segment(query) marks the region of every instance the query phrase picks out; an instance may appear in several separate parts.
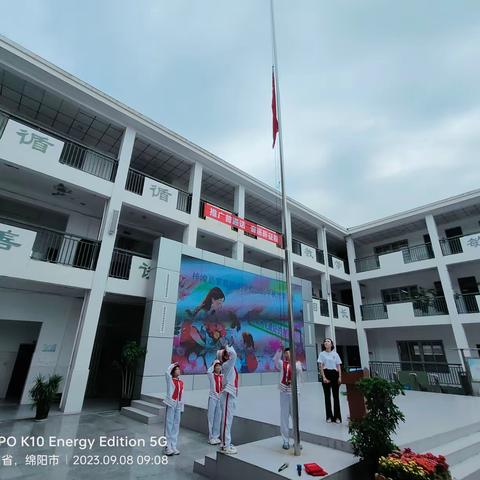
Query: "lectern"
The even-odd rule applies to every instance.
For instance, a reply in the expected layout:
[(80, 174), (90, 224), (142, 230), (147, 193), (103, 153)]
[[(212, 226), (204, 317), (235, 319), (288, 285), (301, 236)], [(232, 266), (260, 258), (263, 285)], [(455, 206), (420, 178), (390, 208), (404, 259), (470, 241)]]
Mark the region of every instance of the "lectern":
[(356, 382), (361, 379), (370, 375), (368, 369), (351, 372), (342, 372), (342, 383), (346, 384), (347, 394), (347, 398), (350, 414), (350, 420), (361, 420), (366, 414), (365, 400), (363, 395), (356, 386)]

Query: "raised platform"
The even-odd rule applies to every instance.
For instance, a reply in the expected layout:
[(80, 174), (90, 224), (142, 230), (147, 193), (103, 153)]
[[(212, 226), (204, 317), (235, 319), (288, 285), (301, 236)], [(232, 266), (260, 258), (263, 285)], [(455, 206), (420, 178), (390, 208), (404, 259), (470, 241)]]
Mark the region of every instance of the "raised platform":
[[(317, 462), (330, 472), (323, 459), (338, 457), (352, 466), (355, 462), (348, 439), (348, 408), (346, 397), (341, 395), (342, 424), (329, 424), (325, 422), (323, 389), (320, 383), (307, 383), (302, 386), (299, 404), (301, 437), (305, 447), (301, 457), (286, 459), (292, 454), (281, 450), (279, 436), (279, 393), (276, 385), (240, 387), (236, 413), (232, 431), (234, 444), (239, 446), (239, 454), (231, 458), (214, 454), (196, 462), (196, 470), (211, 479), (222, 480), (223, 468), (231, 468), (231, 462), (236, 463), (235, 470), (241, 472), (242, 480), (252, 473), (253, 466), (265, 470), (260, 477), (249, 478), (290, 478), (288, 472), (279, 477), (276, 472), (283, 459), (291, 464)], [(480, 398), (445, 394), (407, 391), (405, 396), (397, 397), (397, 403), (406, 416), (406, 422), (401, 424), (394, 440), (399, 446), (412, 448), (420, 452), (433, 450), (437, 453), (445, 452), (459, 480), (480, 480)], [(208, 399), (208, 390), (185, 391), (186, 408), (181, 420), (183, 427), (207, 434), (206, 412)], [(163, 393), (142, 395), (142, 400), (159, 406)], [(337, 470), (332, 478), (344, 480), (350, 478), (352, 470)], [(265, 461), (259, 459), (255, 452), (264, 451)], [(272, 470), (270, 477), (264, 472)], [(317, 452), (314, 447), (320, 447)]]

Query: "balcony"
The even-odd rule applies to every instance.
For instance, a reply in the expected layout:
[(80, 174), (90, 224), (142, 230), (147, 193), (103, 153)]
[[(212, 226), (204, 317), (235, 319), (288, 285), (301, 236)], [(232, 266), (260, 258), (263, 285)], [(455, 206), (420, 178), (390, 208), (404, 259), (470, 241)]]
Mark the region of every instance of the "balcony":
[[(397, 273), (399, 269), (406, 265), (427, 260), (434, 258), (434, 255), (432, 247), (430, 243), (426, 244), (421, 244), (404, 248), (391, 252), (386, 253), (379, 255), (374, 255), (355, 259), (355, 264), (357, 273), (366, 272), (380, 269), (384, 270), (386, 274)], [(408, 268), (407, 271), (412, 269)]]
[(321, 324), (329, 324), (329, 314), (328, 303), (326, 299), (317, 298), (313, 298), (312, 301), (313, 317), (314, 323)]
[(463, 261), (480, 259), (480, 233), (467, 234), (466, 235), (448, 238), (444, 238), (440, 240), (441, 249), (444, 256), (446, 256), (453, 261)]
[(70, 178), (69, 170), (64, 172), (59, 168), (59, 164), (67, 166), (109, 182), (114, 182), (118, 164), (117, 160), (80, 144), (50, 131), (32, 124), (24, 120), (0, 112), (0, 157), (4, 159), (58, 178), (64, 178), (75, 183), (81, 183), (81, 179), (76, 182), (74, 177)]
[(324, 254), (323, 250), (317, 248), (306, 244), (299, 241), (295, 239), (292, 239), (292, 252), (297, 255), (301, 256), (307, 262), (325, 265)]
[(361, 305), (362, 320), (382, 320), (387, 319), (401, 323), (410, 320), (414, 317), (423, 317), (444, 316), (448, 315), (448, 309), (446, 299), (441, 296), (422, 299), (414, 299), (410, 301), (386, 304), (382, 303), (369, 304)]
[(455, 294), (455, 301), (458, 314), (463, 314), (480, 313), (480, 293), (472, 294)]
[(352, 311), (352, 306), (345, 304), (337, 302), (332, 302), (333, 308), (333, 316), (335, 319), (347, 321), (354, 321)]
[(147, 175), (134, 169), (130, 168), (128, 172), (125, 188), (128, 191), (137, 195), (149, 203), (147, 208), (155, 211), (160, 204), (162, 210), (171, 210), (172, 215), (175, 209), (189, 214), (191, 210), (191, 194)]
[[(0, 250), (9, 250), (17, 245), (29, 249), (29, 259), (58, 264), (88, 270), (95, 270), (101, 242), (97, 240), (83, 238), (63, 232), (34, 225), (28, 224), (5, 218), (0, 218), (0, 229), (5, 231), (0, 232)], [(21, 230), (28, 232), (28, 236), (32, 237), (31, 248), (28, 241), (20, 245)]]
[(347, 261), (339, 257), (335, 256), (331, 254), (328, 254), (328, 266), (332, 269), (337, 273), (344, 274), (349, 274), (348, 263)]
[(109, 278), (107, 284), (107, 291), (127, 295), (146, 297), (152, 265), (151, 257), (139, 253), (123, 249), (115, 248), (112, 255), (109, 273)]

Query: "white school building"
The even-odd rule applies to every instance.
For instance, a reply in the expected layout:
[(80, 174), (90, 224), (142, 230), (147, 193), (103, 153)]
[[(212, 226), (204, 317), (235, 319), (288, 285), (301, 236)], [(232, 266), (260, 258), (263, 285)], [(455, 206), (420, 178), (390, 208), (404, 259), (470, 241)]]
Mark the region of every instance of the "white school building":
[[(125, 342), (134, 338), (148, 349), (137, 376), (137, 391), (146, 394), (163, 389), (164, 370), (171, 361), (181, 259), (185, 255), (275, 279), (281, 277), (283, 252), (279, 192), (248, 174), (12, 42), (0, 36), (0, 399), (26, 404), (31, 402), (28, 392), (37, 374), (62, 374), (60, 407), (65, 413), (80, 412), (85, 398), (118, 398), (119, 376), (112, 366)], [(446, 392), (463, 390), (461, 349), (480, 348), (480, 189), (349, 229), (289, 198), (287, 228), (291, 230), (295, 281), (302, 291), (307, 380), (317, 381), (317, 354), (324, 336), (333, 337), (346, 367), (368, 367), (388, 379), (404, 371), (422, 371), (433, 374)], [(264, 385), (278, 382), (278, 373), (243, 373), (242, 385)], [(206, 388), (205, 375), (185, 375), (186, 389)]]

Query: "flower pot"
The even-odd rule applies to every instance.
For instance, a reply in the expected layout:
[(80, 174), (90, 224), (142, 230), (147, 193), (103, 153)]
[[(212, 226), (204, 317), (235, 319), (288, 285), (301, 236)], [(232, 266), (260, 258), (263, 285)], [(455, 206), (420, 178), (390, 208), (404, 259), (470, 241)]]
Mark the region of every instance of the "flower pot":
[(47, 418), (49, 413), (50, 407), (50, 403), (46, 402), (38, 402), (36, 406), (36, 413), (35, 420), (43, 420)]
[(385, 477), (385, 476), (381, 474), (375, 473), (375, 480), (392, 480), (389, 477)]

